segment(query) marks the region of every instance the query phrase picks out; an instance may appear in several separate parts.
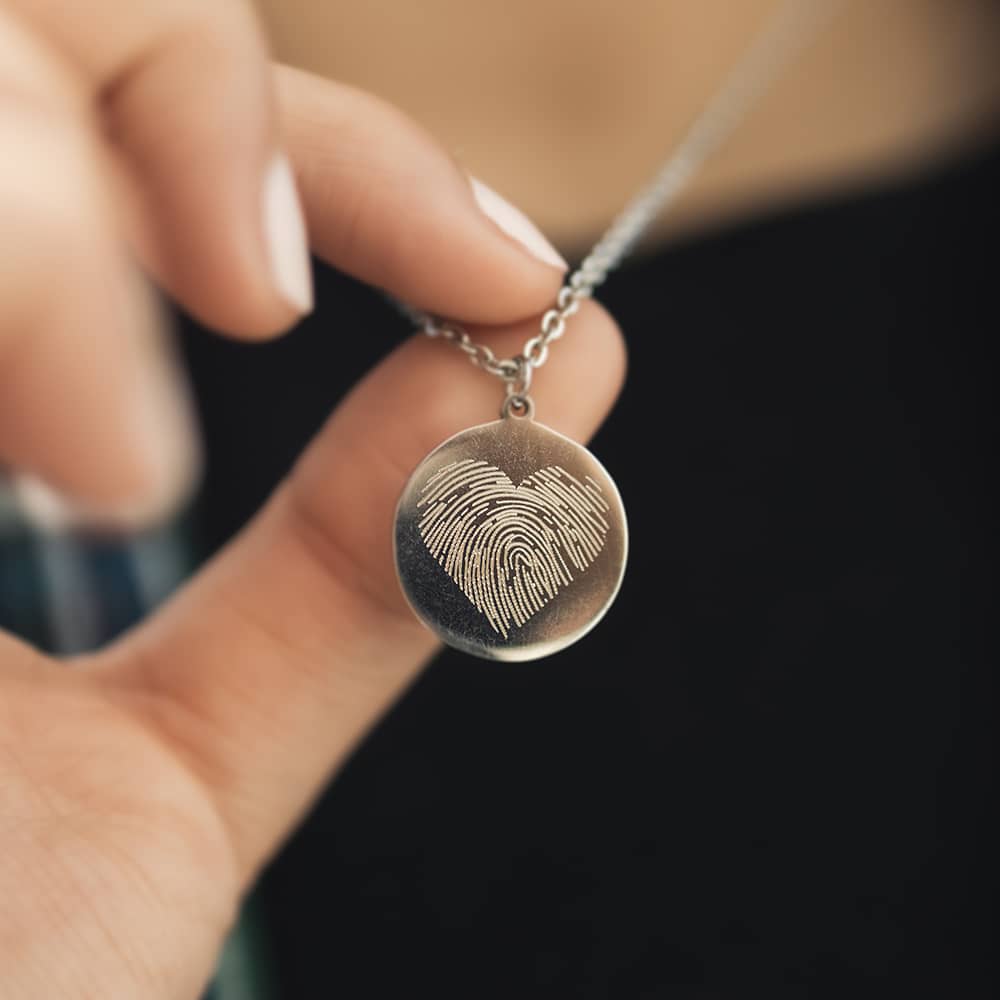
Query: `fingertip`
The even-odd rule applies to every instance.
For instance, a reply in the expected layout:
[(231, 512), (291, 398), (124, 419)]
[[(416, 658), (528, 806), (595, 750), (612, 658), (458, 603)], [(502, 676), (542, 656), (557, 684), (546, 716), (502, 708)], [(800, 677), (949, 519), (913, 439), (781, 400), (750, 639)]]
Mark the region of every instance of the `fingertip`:
[[(163, 200), (152, 205), (153, 218), (138, 228), (148, 235), (144, 237), (145, 263), (182, 307), (205, 327), (235, 339), (255, 341), (274, 339), (293, 328), (314, 309), (313, 276), (305, 219), (291, 163), (284, 152), (278, 149), (265, 159), (249, 198), (228, 196), (212, 206), (210, 216), (190, 209), (202, 194), (159, 190)], [(177, 210), (184, 223), (165, 228), (162, 220), (175, 214), (167, 209), (175, 197), (186, 200)], [(188, 246), (198, 244), (197, 253), (189, 253)], [(254, 211), (245, 212), (248, 200)], [(147, 188), (146, 201), (153, 196)]]
[(162, 10), (137, 27), (151, 38), (141, 54), (116, 52), (102, 69), (102, 110), (120, 169), (142, 221), (137, 226), (144, 263), (183, 308), (205, 326), (240, 339), (263, 340), (285, 332), (313, 308), (312, 275), (306, 228), (296, 183), (275, 117), (271, 69), (253, 19), (240, 5), (195, 5), (170, 15)]
[(466, 322), (509, 324), (546, 309), (555, 298), (566, 270), (565, 262), (529, 218), (480, 181), (471, 182), (467, 174), (427, 131), (396, 108), (371, 95), (280, 65), (276, 70), (284, 131), (296, 171), (315, 252), (336, 268), (383, 289), (418, 309)]
[(116, 389), (109, 403), (93, 405), (82, 422), (98, 429), (85, 443), (83, 462), (77, 458), (79, 443), (63, 434), (54, 440), (42, 440), (45, 450), (35, 454), (36, 464), (22, 466), (10, 479), (21, 512), (29, 524), (44, 533), (127, 534), (154, 528), (173, 516), (192, 496), (201, 480), (204, 459), (187, 384), (173, 362), (161, 356), (125, 363), (137, 392), (133, 394)]
[(131, 495), (94, 502), (78, 498), (51, 485), (45, 480), (31, 473), (21, 472), (12, 477), (11, 486), (15, 501), (25, 521), (35, 530), (48, 535), (68, 534), (103, 535), (133, 534), (155, 528), (167, 520), (190, 498), (200, 477), (195, 474), (174, 477), (166, 491), (144, 483)]
[[(620, 394), (627, 376), (628, 364), (627, 342), (620, 326), (614, 317), (599, 303), (591, 299), (584, 302), (577, 318), (586, 321), (577, 327), (581, 335), (578, 350), (581, 367), (599, 377), (599, 384), (602, 395), (597, 408), (601, 418), (589, 429), (588, 437), (603, 420)], [(600, 360), (595, 363), (585, 361), (589, 356)], [(567, 352), (574, 351), (572, 342), (566, 345)]]

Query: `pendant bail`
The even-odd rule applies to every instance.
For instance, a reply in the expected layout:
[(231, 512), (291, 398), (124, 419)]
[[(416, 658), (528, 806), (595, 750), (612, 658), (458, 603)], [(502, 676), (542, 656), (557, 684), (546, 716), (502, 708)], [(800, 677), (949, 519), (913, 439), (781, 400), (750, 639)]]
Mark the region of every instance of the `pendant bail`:
[(506, 388), (506, 396), (501, 408), (501, 417), (505, 419), (511, 416), (532, 419), (534, 414), (534, 403), (529, 395), (534, 367), (531, 361), (525, 355), (521, 354), (512, 359), (516, 366), (516, 373), (505, 380)]
[(519, 394), (508, 394), (501, 407), (500, 414), (502, 419), (514, 418), (519, 420), (523, 419), (532, 420), (535, 412), (534, 402), (530, 396)]

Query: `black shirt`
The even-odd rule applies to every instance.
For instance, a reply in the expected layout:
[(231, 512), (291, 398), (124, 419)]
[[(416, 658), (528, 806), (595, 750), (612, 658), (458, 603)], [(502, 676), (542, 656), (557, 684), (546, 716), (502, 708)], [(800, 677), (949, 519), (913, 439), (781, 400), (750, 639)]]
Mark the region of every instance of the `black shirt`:
[[(995, 149), (898, 184), (738, 224), (631, 261), (599, 294), (625, 331), (632, 364), (622, 399), (592, 446), (622, 488), (634, 543), (623, 593), (603, 624), (578, 646), (537, 664), (489, 664), (449, 653), (439, 659), (362, 747), (264, 878), (259, 892), (281, 997), (604, 998), (795, 996), (903, 995), (917, 991), (953, 998), (986, 996), (991, 943), (987, 886), (989, 750), (992, 375), (986, 353), (999, 328), (994, 269), (986, 263), (999, 221)], [(318, 270), (318, 309), (292, 336), (261, 348), (188, 333), (186, 343), (208, 436), (209, 474), (201, 506), (207, 547), (217, 545), (253, 511), (350, 384), (408, 332), (380, 295), (326, 269)], [(662, 486), (649, 473), (653, 464), (669, 471)]]

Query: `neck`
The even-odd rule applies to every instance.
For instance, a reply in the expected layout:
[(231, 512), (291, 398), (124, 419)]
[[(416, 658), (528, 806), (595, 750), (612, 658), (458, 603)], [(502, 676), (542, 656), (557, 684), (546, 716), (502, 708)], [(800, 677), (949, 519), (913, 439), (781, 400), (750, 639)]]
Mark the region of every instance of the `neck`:
[[(463, 0), (422, 0), (421, 5), (264, 0), (265, 13), (281, 59), (384, 95), (426, 125), (470, 169), (520, 206), (565, 248), (579, 248), (595, 237), (660, 162), (715, 91), (781, 0), (700, 0), (661, 0), (628, 5), (626, 18), (617, 0), (523, 0), (470, 4)], [(660, 239), (784, 201), (909, 170), (973, 140), (993, 124), (1000, 99), (1000, 80), (995, 72), (997, 5), (989, 0), (840, 0), (838, 12), (697, 176), (675, 207), (657, 224), (653, 236)]]

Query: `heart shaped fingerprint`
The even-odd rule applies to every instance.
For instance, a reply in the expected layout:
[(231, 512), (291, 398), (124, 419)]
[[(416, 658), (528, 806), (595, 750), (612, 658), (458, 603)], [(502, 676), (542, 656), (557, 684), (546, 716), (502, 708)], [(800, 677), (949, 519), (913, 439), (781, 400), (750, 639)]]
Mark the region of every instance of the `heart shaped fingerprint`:
[(583, 483), (556, 465), (536, 471), (517, 486), (499, 469), (481, 460), (466, 459), (444, 466), (431, 476), (421, 491), (417, 506), (425, 509), (417, 527), (427, 549), (497, 633), (506, 639), (512, 627), (520, 627), (558, 595), (559, 591), (590, 566), (602, 550), (610, 526), (604, 515), (610, 509), (597, 483), (587, 475)]

